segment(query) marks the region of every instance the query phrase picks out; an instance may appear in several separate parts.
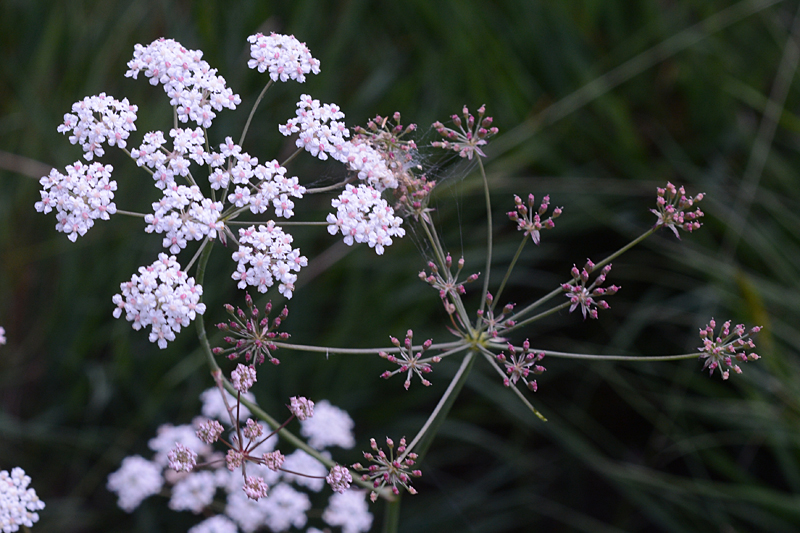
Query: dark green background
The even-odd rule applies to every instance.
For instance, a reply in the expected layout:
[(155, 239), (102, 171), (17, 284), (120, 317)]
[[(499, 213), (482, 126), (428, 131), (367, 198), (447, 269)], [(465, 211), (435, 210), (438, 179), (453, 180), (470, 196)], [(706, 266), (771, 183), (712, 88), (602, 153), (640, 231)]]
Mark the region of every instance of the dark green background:
[[(170, 127), (171, 119), (163, 90), (123, 76), (134, 45), (167, 36), (203, 53), (243, 98), (241, 109), (220, 114), (211, 136), (237, 135), (265, 78), (246, 68), (246, 36), (259, 31), (293, 33), (322, 61), (322, 73), (301, 86), (289, 82), (269, 92), (244, 149), (263, 160), (290, 150), (274, 126), (291, 115), (301, 92), (341, 106), (350, 125), (396, 110), (420, 126), (420, 146), (434, 140), (429, 123), (485, 102), (502, 133), (486, 151), (496, 213), (496, 275), (502, 273), (520, 238), (502, 214), (513, 207), (512, 193), (549, 195), (565, 212), (538, 248), (529, 245), (505, 295), (523, 305), (567, 279), (571, 264), (600, 259), (651, 226), (655, 187), (669, 180), (707, 194), (705, 227), (679, 242), (666, 230), (614, 263), (610, 282), (624, 287), (598, 322), (563, 313), (525, 331), (535, 347), (595, 353), (664, 354), (692, 352), (709, 317), (767, 326), (757, 340), (763, 360), (726, 382), (700, 374), (700, 363), (594, 364), (550, 359), (533, 400), (551, 422), (541, 423), (480, 362), (424, 463), (419, 496), (403, 498), (402, 531), (796, 531), (800, 524), (800, 377), (797, 366), (800, 332), (798, 178), (800, 138), (797, 82), (790, 83), (773, 138), (762, 122), (773, 88), (795, 75), (791, 62), (780, 68), (797, 10), (796, 2), (521, 1), (444, 0), (307, 2), (129, 1), (65, 2), (0, 0), (0, 322), (7, 330), (8, 344), (0, 349), (0, 469), (23, 466), (47, 506), (34, 531), (182, 531), (200, 518), (167, 510), (165, 498), (150, 498), (131, 516), (118, 509), (104, 482), (126, 454), (148, 453), (147, 442), (161, 423), (188, 423), (198, 410), (197, 394), (212, 384), (190, 329), (163, 351), (112, 315), (111, 297), (139, 266), (154, 261), (161, 239), (141, 232), (142, 222), (118, 216), (98, 224), (74, 245), (54, 230), (55, 218), (35, 213), (39, 177), (52, 165), (62, 169), (81, 155), (56, 129), (73, 102), (101, 91), (140, 105), (137, 134)], [(295, 342), (354, 347), (381, 346), (413, 327), (417, 339), (449, 340), (437, 295), (416, 278), (425, 261), (410, 236), (379, 257), (365, 247), (355, 247), (295, 293), (285, 325)], [(444, 362), (431, 376), (431, 389), (376, 379), (386, 367), (379, 358), (281, 353), (282, 365), (262, 374), (255, 394), (267, 409), (278, 413), (289, 396), (302, 394), (347, 408), (357, 423), (358, 448), (335, 456), (352, 463), (371, 437), (414, 435), (454, 371)], [(477, 177), (425, 148), (420, 160), (443, 185), (434, 202), (447, 247), (457, 257), (464, 252), (469, 272), (483, 269), (484, 216)], [(206, 284), (207, 324), (223, 320), (222, 303), (243, 304), (243, 295), (229, 278), (232, 263), (220, 246), (212, 258)], [(145, 211), (157, 195), (146, 174), (109, 149), (120, 187), (115, 201), (121, 209)], [(290, 169), (305, 182), (330, 182), (338, 170), (305, 157)], [(335, 242), (323, 231), (296, 231), (297, 245), (312, 258)], [(325, 215), (325, 199), (298, 204), (299, 219)], [(762, 172), (753, 162), (765, 147), (769, 152)], [(375, 504), (376, 529), (383, 509)]]

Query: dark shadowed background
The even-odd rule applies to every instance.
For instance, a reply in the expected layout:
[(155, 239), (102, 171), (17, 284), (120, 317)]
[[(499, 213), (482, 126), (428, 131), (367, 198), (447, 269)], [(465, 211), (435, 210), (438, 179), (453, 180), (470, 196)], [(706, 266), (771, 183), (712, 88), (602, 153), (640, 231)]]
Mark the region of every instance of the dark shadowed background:
[[(55, 130), (74, 101), (102, 92), (139, 104), (136, 135), (171, 126), (170, 109), (162, 90), (124, 76), (134, 45), (165, 36), (200, 51), (244, 100), (237, 112), (222, 112), (211, 130), (212, 140), (238, 134), (266, 77), (246, 68), (247, 36), (258, 31), (293, 33), (321, 60), (322, 72), (303, 85), (285, 83), (267, 93), (244, 149), (266, 161), (291, 151), (275, 125), (293, 115), (301, 93), (341, 105), (350, 126), (400, 110), (405, 121), (419, 123), (420, 147), (435, 139), (429, 126), (468, 105), (474, 109), (485, 103), (501, 132), (486, 151), (496, 213), (496, 275), (515, 252), (519, 236), (502, 214), (513, 207), (513, 194), (549, 195), (565, 211), (539, 247), (528, 246), (505, 295), (523, 305), (568, 279), (571, 265), (602, 258), (651, 226), (656, 187), (670, 181), (704, 193), (705, 227), (679, 241), (665, 230), (615, 262), (610, 281), (624, 287), (597, 322), (562, 313), (524, 331), (535, 347), (568, 351), (657, 355), (696, 351), (699, 329), (712, 317), (766, 327), (756, 340), (762, 360), (726, 382), (700, 372), (701, 363), (594, 364), (550, 358), (532, 401), (551, 421), (539, 422), (480, 362), (425, 460), (418, 496), (403, 498), (402, 531), (627, 531), (796, 531), (800, 526), (800, 320), (800, 184), (797, 2), (753, 1), (532, 1), (440, 0), (315, 2), (127, 0), (65, 2), (0, 0), (0, 321), (9, 343), (0, 348), (0, 469), (23, 466), (46, 506), (34, 531), (183, 531), (200, 518), (168, 510), (165, 498), (151, 497), (131, 516), (120, 510), (104, 484), (125, 455), (143, 453), (160, 423), (188, 423), (199, 410), (198, 394), (212, 384), (191, 327), (164, 351), (111, 315), (111, 297), (139, 266), (154, 261), (161, 239), (143, 233), (141, 221), (118, 216), (100, 222), (75, 244), (54, 229), (55, 217), (34, 212), (39, 176), (78, 160), (81, 151)], [(313, 279), (301, 277), (285, 326), (297, 343), (359, 347), (381, 346), (413, 327), (416, 339), (450, 340), (437, 294), (416, 278), (425, 261), (411, 237), (376, 255), (364, 246), (349, 249)], [(359, 446), (335, 458), (352, 464), (371, 438), (413, 436), (445, 387), (454, 365), (437, 367), (429, 389), (376, 379), (386, 366), (377, 356), (330, 356), (281, 353), (282, 365), (262, 375), (255, 392), (264, 407), (277, 413), (290, 395), (326, 398), (354, 416)], [(434, 202), (449, 251), (467, 257), (467, 271), (482, 270), (486, 220), (477, 176), (423, 148), (419, 161), (443, 184)], [(112, 148), (104, 161), (114, 165), (119, 208), (146, 212), (157, 195), (148, 175)], [(219, 246), (206, 273), (207, 325), (225, 319), (222, 303), (243, 304), (243, 294), (230, 279), (231, 261)], [(290, 169), (305, 183), (327, 183), (338, 170), (301, 156)], [(336, 242), (323, 230), (296, 231), (296, 244), (311, 259)], [(299, 220), (324, 217), (327, 200), (314, 198), (297, 211)], [(378, 531), (383, 507), (373, 506)]]

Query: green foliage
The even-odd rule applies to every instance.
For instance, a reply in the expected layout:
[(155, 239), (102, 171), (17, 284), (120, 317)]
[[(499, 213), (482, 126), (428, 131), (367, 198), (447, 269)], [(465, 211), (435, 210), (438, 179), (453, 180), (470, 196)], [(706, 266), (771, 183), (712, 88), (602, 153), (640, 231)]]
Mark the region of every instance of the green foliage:
[[(9, 342), (0, 349), (0, 470), (22, 465), (47, 506), (34, 531), (185, 531), (197, 518), (167, 510), (165, 499), (152, 498), (130, 517), (118, 509), (104, 482), (126, 454), (147, 453), (147, 441), (161, 423), (188, 423), (198, 410), (197, 394), (213, 384), (190, 328), (164, 351), (111, 316), (111, 297), (139, 265), (152, 263), (161, 243), (141, 233), (142, 223), (119, 217), (98, 224), (74, 245), (53, 229), (55, 219), (35, 213), (39, 176), (77, 160), (80, 154), (55, 128), (74, 101), (102, 91), (140, 105), (139, 134), (170, 124), (168, 104), (161, 90), (123, 76), (134, 46), (165, 35), (201, 51), (244, 99), (241, 110), (221, 114), (211, 134), (239, 132), (264, 79), (246, 68), (246, 36), (257, 31), (293, 33), (322, 61), (322, 73), (303, 85), (289, 84), (272, 90), (258, 112), (245, 149), (261, 158), (288, 152), (275, 124), (292, 115), (300, 92), (341, 105), (349, 125), (397, 110), (420, 126), (421, 146), (432, 139), (429, 123), (485, 102), (501, 133), (488, 150), (487, 169), (494, 184), (497, 265), (505, 264), (515, 251), (517, 234), (499, 213), (513, 208), (512, 194), (548, 194), (565, 212), (539, 247), (527, 247), (504, 295), (523, 304), (568, 279), (571, 264), (601, 258), (651, 226), (655, 188), (668, 180), (707, 194), (705, 227), (678, 242), (664, 230), (615, 262), (609, 281), (624, 287), (598, 321), (583, 322), (576, 314), (552, 317), (526, 333), (535, 347), (557, 350), (655, 355), (693, 351), (708, 317), (766, 327), (757, 340), (763, 360), (726, 382), (699, 373), (700, 363), (596, 364), (550, 359), (533, 402), (550, 420), (543, 424), (489, 372), (474, 372), (423, 462), (418, 496), (402, 498), (401, 531), (796, 531), (800, 525), (800, 326), (800, 271), (797, 87), (790, 85), (773, 137), (759, 127), (780, 76), (794, 77), (792, 65), (780, 67), (797, 6), (774, 1), (682, 2), (412, 0), (405, 2), (108, 1), (58, 2), (8, 0), (0, 3), (0, 320)], [(285, 326), (297, 343), (357, 347), (381, 346), (412, 327), (418, 340), (441, 334), (444, 317), (437, 295), (416, 278), (425, 262), (409, 237), (377, 257), (365, 248), (333, 248), (330, 268), (296, 291)], [(413, 437), (457, 367), (444, 363), (431, 374), (432, 389), (376, 379), (386, 367), (378, 357), (281, 353), (282, 364), (255, 391), (264, 409), (275, 412), (294, 394), (329, 399), (356, 419), (359, 447), (366, 450), (368, 437)], [(445, 185), (435, 204), (451, 254), (466, 256), (468, 272), (481, 270), (485, 232), (479, 180), (444, 165), (434, 171)], [(217, 249), (206, 272), (207, 325), (224, 319), (223, 302), (242, 305), (243, 297), (230, 279), (231, 261)], [(156, 196), (148, 177), (123, 157), (112, 156), (120, 205), (145, 210)], [(309, 258), (329, 249), (333, 241), (319, 232), (299, 231), (295, 241)], [(302, 180), (333, 172), (301, 157), (292, 169)], [(769, 149), (761, 172), (752, 168), (757, 146)], [(358, 461), (355, 449), (336, 459)]]

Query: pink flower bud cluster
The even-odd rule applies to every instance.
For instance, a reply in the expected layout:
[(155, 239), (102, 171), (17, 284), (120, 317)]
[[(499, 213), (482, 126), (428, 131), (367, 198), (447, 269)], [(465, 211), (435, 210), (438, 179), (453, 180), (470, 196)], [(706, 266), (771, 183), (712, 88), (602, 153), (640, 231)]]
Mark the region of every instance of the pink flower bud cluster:
[(729, 379), (731, 369), (737, 374), (741, 374), (742, 370), (736, 362), (745, 362), (758, 360), (760, 356), (755, 352), (747, 353), (745, 351), (754, 349), (755, 345), (751, 337), (762, 329), (759, 325), (746, 332), (744, 324), (738, 324), (731, 329), (731, 321), (726, 321), (722, 326), (719, 336), (715, 336), (716, 323), (713, 318), (705, 328), (700, 330), (700, 337), (703, 343), (702, 347), (698, 348), (701, 353), (700, 358), (705, 360), (703, 370), (708, 369), (710, 376), (717, 368), (724, 380)]
[(510, 376), (504, 379), (504, 385), (508, 387), (515, 385), (520, 379), (531, 391), (536, 392), (538, 388), (536, 380), (528, 380), (529, 373), (538, 374), (542, 374), (546, 369), (542, 366), (538, 364), (544, 357), (544, 353), (535, 353), (530, 351), (530, 344), (527, 338), (523, 344), (521, 350), (508, 343), (509, 358), (503, 352), (496, 356), (498, 361), (505, 365), (507, 374)]
[(402, 373), (406, 373), (406, 380), (403, 387), (408, 390), (411, 384), (412, 374), (416, 374), (424, 386), (430, 386), (431, 382), (422, 376), (433, 371), (429, 362), (438, 363), (442, 358), (438, 356), (434, 356), (428, 359), (421, 359), (423, 353), (429, 349), (432, 344), (432, 340), (428, 339), (418, 348), (418, 352), (414, 354), (414, 348), (412, 343), (413, 335), (413, 331), (409, 329), (406, 334), (406, 337), (402, 345), (397, 338), (390, 337), (391, 342), (399, 349), (399, 356), (382, 351), (378, 355), (391, 363), (399, 365), (394, 371), (386, 371), (381, 374), (382, 378), (387, 379), (394, 375)]
[(352, 476), (347, 468), (337, 464), (333, 466), (325, 481), (330, 485), (332, 490), (340, 494), (346, 492), (352, 482)]
[(596, 298), (615, 294), (621, 288), (615, 285), (605, 288), (601, 287), (611, 269), (611, 264), (606, 265), (592, 283), (587, 287), (590, 275), (596, 265), (589, 259), (580, 272), (575, 265), (571, 271), (573, 282), (562, 284), (562, 290), (568, 294), (564, 295), (570, 300), (571, 305), (569, 310), (570, 314), (580, 305), (584, 320), (588, 316), (594, 319), (598, 316), (597, 308), (607, 309), (611, 306), (607, 302)]
[(116, 206), (113, 200), (117, 185), (116, 181), (110, 179), (112, 166), (95, 163), (86, 165), (79, 161), (66, 167), (67, 174), (63, 175), (54, 168), (49, 175), (41, 178), (41, 201), (35, 203), (36, 212), (48, 213), (55, 208), (57, 221), (56, 230), (65, 233), (72, 242), (76, 241), (78, 236), (83, 236), (94, 224), (94, 219), (108, 220), (111, 214), (116, 213)]
[(519, 196), (515, 195), (515, 211), (508, 212), (508, 215), (511, 220), (517, 222), (519, 231), (524, 231), (524, 236), (530, 236), (537, 246), (540, 242), (540, 231), (554, 228), (554, 219), (561, 215), (563, 209), (556, 206), (551, 216), (544, 220), (540, 219), (546, 212), (549, 206), (550, 199), (549, 194), (545, 196), (537, 210), (534, 209), (535, 199), (533, 194), (529, 194), (526, 206)]
[(238, 364), (236, 369), (231, 374), (231, 382), (234, 388), (241, 393), (247, 393), (249, 390), (257, 380), (255, 367), (251, 365)]
[(197, 454), (196, 452), (180, 443), (176, 443), (175, 448), (168, 453), (168, 463), (169, 467), (177, 472), (189, 472), (193, 470), (196, 465)]
[(459, 282), (458, 279), (460, 273), (464, 266), (465, 262), (463, 257), (458, 260), (456, 272), (454, 276), (451, 271), (452, 263), (452, 256), (448, 253), (445, 259), (445, 270), (443, 275), (440, 271), (439, 268), (433, 261), (429, 261), (428, 266), (431, 271), (430, 275), (425, 271), (420, 271), (418, 277), (439, 291), (439, 295), (448, 314), (452, 315), (455, 312), (456, 308), (454, 303), (458, 295), (462, 295), (466, 294), (465, 284), (478, 280), (479, 274), (477, 273), (472, 274), (463, 281)]
[(276, 365), (281, 362), (271, 354), (278, 349), (273, 342), (275, 338), (286, 340), (290, 337), (289, 333), (276, 331), (283, 321), (288, 317), (288, 308), (284, 307), (280, 314), (270, 324), (269, 315), (272, 309), (271, 301), (265, 305), (265, 316), (261, 319), (259, 309), (255, 306), (250, 295), (246, 293), (247, 312), (239, 308), (234, 309), (232, 305), (226, 303), (225, 308), (232, 318), (228, 323), (221, 323), (217, 325), (220, 330), (227, 333), (223, 340), (233, 346), (226, 349), (216, 347), (212, 350), (215, 355), (226, 354), (230, 360), (243, 356), (245, 361), (254, 364), (262, 364), (267, 358), (272, 363)]
[(336, 215), (328, 214), (327, 219), (328, 225), (327, 230), (332, 236), (339, 232), (344, 236), (344, 243), (350, 246), (355, 242), (360, 243), (367, 243), (379, 255), (384, 254), (384, 247), (392, 244), (392, 237), (400, 238), (406, 233), (402, 226), (402, 219), (394, 215), (394, 211), (382, 197), (377, 190), (369, 186), (361, 184), (357, 187), (348, 184), (343, 192), (331, 202), (332, 207), (337, 208)]
[(412, 468), (416, 461), (418, 455), (414, 453), (406, 453), (406, 440), (403, 436), (396, 451), (397, 456), (395, 456), (395, 445), (392, 439), (387, 437), (386, 441), (389, 452), (388, 456), (383, 450), (379, 449), (374, 438), (370, 440), (371, 449), (377, 453), (363, 452), (364, 458), (374, 464), (364, 467), (359, 463), (353, 464), (352, 468), (358, 472), (367, 472), (362, 475), (362, 481), (372, 481), (375, 490), (369, 495), (372, 502), (377, 501), (378, 491), (384, 487), (389, 486), (391, 491), (396, 495), (400, 492), (399, 487), (406, 489), (412, 495), (418, 493), (411, 485), (411, 477), (420, 477), (422, 474), (420, 470)]
[(268, 36), (258, 33), (248, 37), (251, 58), (248, 62), (248, 68), (256, 69), (261, 73), (268, 72), (272, 80), (285, 82), (292, 79), (302, 84), (305, 80), (305, 75), (311, 73), (316, 74), (320, 73), (320, 62), (312, 56), (305, 43), (301, 43), (292, 34), (290, 36), (272, 33)]
[(225, 108), (233, 110), (241, 103), (240, 97), (227, 87), (225, 79), (217, 74), (217, 69), (211, 68), (209, 64), (202, 60), (203, 51), (186, 49), (179, 43), (171, 39), (161, 38), (146, 46), (138, 44), (134, 47), (133, 59), (127, 63), (129, 69), (124, 76), (136, 79), (141, 71), (149, 78), (152, 85), (162, 84), (166, 93), (170, 98), (170, 104), (175, 106), (178, 120), (185, 123), (191, 120), (201, 127), (208, 128), (218, 112)]
[(304, 397), (292, 397), (290, 400), (290, 404), (288, 407), (291, 413), (300, 421), (304, 421), (314, 416), (314, 402)]
[(236, 270), (232, 275), (232, 279), (237, 280), (240, 290), (250, 286), (256, 287), (262, 294), (278, 280), (279, 292), (287, 298), (291, 299), (297, 277), (293, 272), (299, 272), (301, 268), (307, 266), (307, 258), (300, 255), (299, 248), (291, 249), (293, 237), (285, 232), (271, 220), (268, 224), (239, 229), (239, 249), (231, 255), (238, 264)]
[(486, 139), (498, 133), (498, 128), (491, 126), (493, 119), (489, 117), (484, 118), (485, 110), (485, 104), (478, 109), (478, 115), (477, 120), (464, 105), (462, 112), (464, 121), (457, 115), (452, 115), (451, 119), (459, 131), (446, 127), (440, 122), (436, 122), (431, 126), (446, 140), (433, 142), (432, 146), (455, 151), (463, 158), (471, 159), (475, 153), (482, 157), (486, 156), (479, 147), (488, 144)]
[(118, 319), (125, 311), (126, 319), (132, 323), (132, 327), (137, 331), (143, 327), (151, 327), (149, 339), (163, 349), (167, 347), (167, 342), (175, 339), (175, 333), (179, 332), (200, 314), (205, 313), (206, 305), (199, 302), (203, 287), (195, 284), (194, 278), (188, 277), (186, 273), (180, 270), (180, 266), (174, 257), (161, 253), (157, 261), (148, 267), (139, 267), (139, 274), (134, 274), (131, 280), (120, 285), (121, 293), (113, 296), (112, 300), (116, 307), (112, 315)]
[(496, 315), (492, 304), (494, 298), (492, 294), (487, 292), (486, 297), (487, 310), (479, 309), (477, 314), (486, 326), (486, 330), (493, 338), (497, 338), (503, 329), (512, 327), (517, 323), (513, 320), (505, 318), (513, 311), (515, 304), (511, 303), (506, 304), (502, 309), (499, 316)]
[(666, 188), (657, 188), (657, 209), (651, 209), (658, 219), (655, 225), (656, 228), (663, 226), (672, 230), (676, 237), (680, 238), (678, 229), (690, 232), (701, 227), (699, 220), (705, 214), (698, 208), (690, 212), (694, 204), (702, 200), (705, 194), (701, 193), (694, 197), (687, 197), (683, 185), (679, 188), (668, 182)]
[(72, 133), (69, 138), (71, 144), (80, 144), (84, 152), (85, 159), (91, 161), (95, 155), (99, 157), (104, 155), (103, 144), (125, 148), (127, 139), (132, 131), (136, 130), (135, 124), (137, 110), (137, 106), (130, 104), (126, 98), (120, 101), (101, 92), (99, 95), (86, 97), (81, 101), (74, 103), (72, 107), (73, 113), (64, 114), (64, 121), (56, 130), (61, 133)]
[(161, 200), (152, 204), (154, 212), (145, 216), (145, 221), (147, 225), (144, 230), (148, 233), (164, 233), (162, 245), (173, 254), (179, 253), (187, 244), (191, 240), (201, 240), (207, 237), (213, 239), (224, 229), (224, 223), (220, 220), (223, 204), (204, 197), (198, 186), (194, 185), (190, 187), (183, 185), (178, 185), (174, 183), (164, 189)]

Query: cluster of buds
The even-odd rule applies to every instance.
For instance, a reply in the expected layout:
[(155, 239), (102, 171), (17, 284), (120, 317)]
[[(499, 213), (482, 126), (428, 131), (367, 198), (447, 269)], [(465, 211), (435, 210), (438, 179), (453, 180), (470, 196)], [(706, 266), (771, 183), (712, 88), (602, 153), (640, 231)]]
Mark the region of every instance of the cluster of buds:
[(363, 452), (364, 458), (374, 464), (365, 467), (358, 463), (353, 464), (352, 468), (359, 472), (367, 472), (362, 475), (362, 481), (372, 481), (375, 490), (369, 495), (372, 502), (376, 501), (380, 490), (389, 485), (395, 496), (399, 494), (399, 487), (403, 487), (412, 495), (418, 492), (410, 485), (411, 477), (418, 477), (422, 475), (420, 470), (412, 470), (418, 455), (414, 453), (405, 454), (406, 448), (406, 442), (405, 437), (402, 438), (397, 449), (397, 457), (395, 457), (394, 442), (387, 436), (386, 441), (389, 451), (389, 455), (379, 448), (374, 438), (370, 440), (371, 448), (378, 455), (368, 452)]
[(437, 363), (442, 359), (438, 356), (434, 356), (426, 359), (421, 359), (422, 355), (429, 349), (432, 343), (431, 339), (426, 340), (415, 354), (412, 342), (413, 336), (413, 331), (409, 329), (406, 334), (406, 338), (402, 344), (396, 337), (390, 337), (391, 343), (399, 349), (399, 356), (385, 352), (379, 352), (379, 356), (398, 366), (394, 371), (386, 371), (380, 375), (382, 378), (387, 379), (396, 374), (406, 372), (406, 380), (403, 385), (407, 391), (411, 384), (412, 374), (416, 374), (419, 378), (424, 386), (430, 386), (431, 382), (423, 377), (423, 375), (432, 372), (430, 362)]
[(507, 374), (510, 376), (504, 379), (504, 385), (508, 387), (515, 385), (521, 379), (531, 391), (536, 392), (538, 388), (536, 380), (527, 380), (530, 373), (538, 375), (543, 373), (546, 369), (542, 366), (538, 364), (544, 357), (544, 353), (535, 353), (530, 351), (530, 344), (527, 338), (523, 344), (521, 350), (508, 343), (509, 358), (503, 353), (498, 354), (496, 357), (499, 362), (505, 365)]
[(668, 182), (666, 188), (657, 188), (657, 209), (650, 209), (658, 218), (655, 227), (666, 227), (672, 230), (676, 237), (680, 238), (678, 228), (690, 232), (699, 228), (703, 225), (699, 222), (699, 218), (703, 217), (704, 213), (697, 207), (694, 211), (690, 211), (695, 202), (701, 201), (705, 195), (701, 193), (694, 197), (686, 197), (684, 187), (677, 188), (672, 184)]
[(759, 325), (754, 327), (747, 333), (743, 324), (738, 324), (731, 329), (731, 321), (726, 321), (722, 326), (721, 335), (715, 337), (714, 331), (716, 324), (713, 318), (705, 328), (700, 330), (700, 337), (703, 343), (703, 347), (697, 348), (701, 351), (700, 359), (706, 359), (702, 370), (709, 369), (709, 375), (713, 374), (714, 369), (718, 369), (724, 380), (728, 379), (731, 369), (739, 375), (742, 371), (735, 361), (744, 362), (759, 360), (760, 356), (756, 352), (746, 353), (748, 349), (754, 349), (755, 345), (751, 337), (762, 329)]
[(601, 287), (611, 269), (611, 264), (606, 265), (592, 283), (587, 287), (586, 285), (595, 266), (591, 260), (588, 259), (583, 269), (579, 271), (575, 265), (571, 271), (573, 279), (571, 283), (566, 283), (561, 286), (570, 302), (570, 313), (580, 306), (584, 319), (588, 316), (593, 319), (597, 319), (597, 306), (607, 310), (610, 306), (606, 301), (595, 298), (614, 295), (621, 288), (615, 285), (605, 288)]
[(535, 244), (540, 244), (540, 231), (546, 229), (550, 229), (554, 228), (554, 219), (561, 215), (563, 209), (557, 206), (553, 211), (551, 216), (544, 220), (541, 218), (546, 212), (549, 206), (550, 200), (549, 194), (545, 196), (537, 210), (534, 210), (534, 204), (535, 200), (533, 194), (529, 194), (526, 206), (520, 197), (515, 194), (515, 211), (511, 211), (507, 213), (510, 219), (518, 224), (518, 231), (524, 231), (524, 236), (530, 236)]
[(457, 270), (455, 276), (451, 273), (452, 262), (453, 263), (451, 255), (447, 254), (445, 261), (446, 273), (444, 277), (440, 274), (439, 268), (432, 260), (428, 263), (431, 273), (429, 274), (424, 270), (419, 273), (419, 278), (426, 282), (439, 291), (439, 295), (442, 300), (448, 314), (452, 315), (456, 309), (454, 303), (448, 301), (448, 295), (454, 302), (457, 293), (463, 295), (466, 293), (465, 284), (477, 280), (479, 276), (479, 272), (468, 276), (463, 282), (458, 282), (458, 277), (465, 264), (464, 258), (459, 259), (457, 263)]
[(435, 122), (432, 127), (446, 140), (432, 142), (433, 146), (458, 152), (460, 156), (471, 160), (475, 153), (482, 157), (486, 157), (480, 147), (486, 144), (488, 138), (498, 133), (498, 127), (492, 127), (492, 117), (484, 118), (485, 110), (485, 104), (478, 109), (478, 119), (470, 114), (468, 109), (465, 105), (462, 110), (464, 121), (457, 115), (452, 115), (451, 119), (459, 131), (446, 127), (440, 122)]
[(248, 362), (261, 364), (267, 359), (272, 363), (276, 365), (281, 362), (271, 354), (278, 349), (273, 342), (276, 338), (282, 340), (288, 339), (290, 335), (285, 332), (278, 332), (277, 329), (288, 315), (288, 308), (284, 307), (279, 316), (272, 320), (271, 325), (269, 319), (272, 308), (271, 301), (265, 305), (265, 316), (260, 319), (260, 311), (254, 304), (250, 295), (246, 294), (247, 312), (226, 303), (225, 308), (232, 318), (228, 323), (221, 323), (216, 326), (221, 330), (230, 334), (224, 337), (224, 341), (234, 346), (226, 348), (217, 347), (212, 350), (215, 355), (227, 354), (228, 358), (232, 360), (242, 356)]
[(512, 327), (517, 323), (513, 320), (505, 318), (512, 312), (515, 305), (514, 303), (508, 303), (503, 307), (499, 316), (496, 316), (492, 305), (494, 300), (493, 294), (487, 292), (485, 301), (487, 305), (488, 310), (484, 311), (483, 309), (478, 310), (477, 314), (486, 326), (486, 331), (494, 338), (498, 338), (498, 329), (508, 328)]

